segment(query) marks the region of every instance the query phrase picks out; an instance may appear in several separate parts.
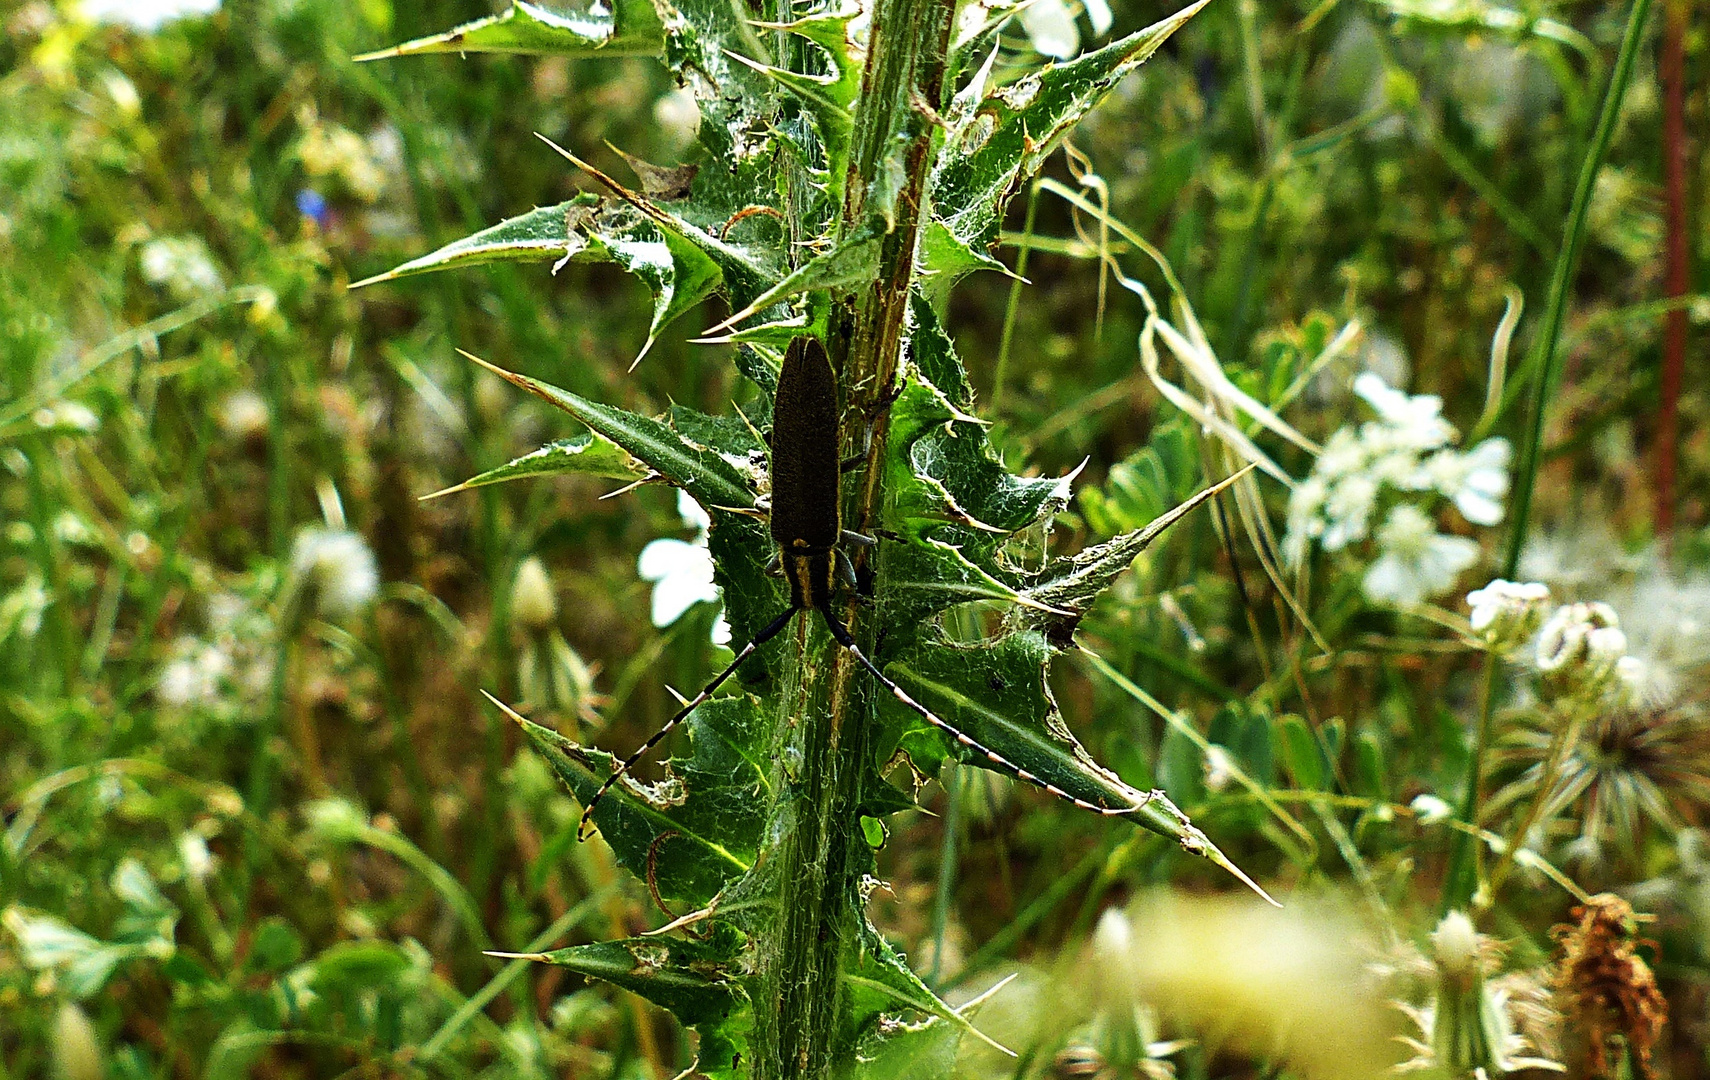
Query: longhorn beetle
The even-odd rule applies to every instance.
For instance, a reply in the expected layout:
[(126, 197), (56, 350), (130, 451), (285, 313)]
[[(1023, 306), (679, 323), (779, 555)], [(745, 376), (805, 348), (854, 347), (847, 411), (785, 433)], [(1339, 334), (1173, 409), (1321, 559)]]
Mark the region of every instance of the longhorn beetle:
[(577, 835), (584, 840), (595, 808), (608, 789), (695, 709), (705, 702), (758, 648), (784, 630), (798, 612), (818, 610), (835, 640), (900, 702), (934, 726), (1005, 771), (1076, 805), (1103, 815), (1126, 815), (1144, 806), (1106, 807), (1082, 800), (1030, 772), (973, 739), (914, 700), (868, 658), (832, 609), (839, 577), (854, 585), (854, 570), (839, 543), (873, 546), (878, 540), (842, 529), (838, 445), (839, 414), (836, 382), (827, 353), (818, 338), (807, 336), (794, 338), (786, 352), (775, 395), (772, 434), (770, 536), (779, 549), (774, 559), (790, 587), (790, 607), (756, 633), (729, 665), (637, 749), (599, 787), (582, 814)]

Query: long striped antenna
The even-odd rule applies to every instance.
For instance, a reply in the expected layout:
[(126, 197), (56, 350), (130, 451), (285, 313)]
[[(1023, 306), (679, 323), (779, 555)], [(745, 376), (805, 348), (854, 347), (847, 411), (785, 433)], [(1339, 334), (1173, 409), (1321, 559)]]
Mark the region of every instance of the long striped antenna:
[(704, 702), (762, 645), (773, 638), (785, 628), (799, 609), (791, 607), (756, 634), (727, 667), (625, 760), (601, 785), (585, 807), (578, 824), (578, 840), (585, 841), (590, 834), (588, 830), (594, 809), (609, 789), (675, 728), (679, 723)]
[(1078, 807), (1105, 816), (1124, 816), (1142, 809), (1150, 800), (1150, 794), (1137, 805), (1125, 807), (1108, 807), (1086, 801), (1035, 775), (969, 736), (916, 701), (884, 673), (862, 652), (849, 632), (828, 608), (822, 607), (821, 612), (834, 639), (857, 659), (875, 679), (899, 701), (933, 726), (984, 757), (994, 765), (1020, 779)]

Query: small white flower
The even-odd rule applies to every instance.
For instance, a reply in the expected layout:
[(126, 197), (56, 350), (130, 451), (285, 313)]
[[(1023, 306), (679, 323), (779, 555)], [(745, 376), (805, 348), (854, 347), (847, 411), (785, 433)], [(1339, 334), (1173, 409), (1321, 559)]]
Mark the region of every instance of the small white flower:
[[(1606, 660), (1612, 669), (1619, 656), (1625, 653), (1625, 635), (1620, 633), (1618, 616), (1608, 605), (1600, 602), (1567, 604), (1557, 609), (1545, 623), (1538, 639), (1536, 662), (1540, 671), (1550, 673), (1575, 665), (1586, 664), (1596, 658)], [(1621, 647), (1613, 656), (1609, 655), (1611, 648), (1617, 644)]]
[(1380, 483), (1404, 490), (1416, 490), (1423, 485), (1418, 483), (1418, 448), (1413, 444), (1411, 435), (1389, 425), (1368, 421), (1360, 427), (1360, 441), (1368, 459), (1363, 473)]
[(143, 278), (151, 284), (164, 287), (175, 299), (186, 300), (217, 291), (224, 287), (223, 279), (202, 240), (193, 236), (156, 238), (143, 245), (139, 253), (139, 265)]
[(1345, 477), (1335, 484), (1326, 500), (1325, 511), (1328, 523), (1321, 542), (1325, 551), (1336, 551), (1366, 536), (1379, 489), (1377, 481), (1361, 473)]
[(1478, 558), (1478, 544), (1465, 538), (1438, 534), (1430, 518), (1415, 506), (1403, 504), (1394, 508), (1377, 532), (1377, 541), (1384, 554), (1369, 568), (1362, 582), (1363, 591), (1371, 600), (1399, 605), (1413, 604), (1447, 590), (1459, 575)]
[(232, 667), (231, 657), (222, 649), (202, 642), (190, 635), (178, 639), (174, 646), (174, 658), (161, 671), (156, 684), (156, 698), (168, 707), (185, 708), (196, 706), (211, 707), (218, 704), (223, 680), (230, 674)]
[(299, 531), (293, 545), (291, 563), (292, 572), (313, 586), (317, 605), (323, 615), (337, 617), (355, 612), (368, 604), (378, 594), (379, 576), (373, 553), (360, 535), (348, 530), (311, 526)]
[(1103, 35), (1110, 30), (1114, 22), (1113, 14), (1107, 0), (1083, 0), (1084, 8), (1096, 35)]
[(205, 839), (200, 834), (188, 831), (180, 835), (178, 846), (180, 861), (188, 878), (198, 882), (204, 881), (212, 871), (214, 866), (214, 858), (209, 849)]
[(96, 21), (123, 24), (139, 30), (154, 31), (169, 22), (189, 17), (211, 14), (221, 8), (220, 0), (83, 0), (80, 9), (83, 16)]
[(233, 392), (225, 397), (218, 406), (217, 417), (220, 426), (227, 437), (236, 440), (254, 440), (265, 434), (270, 420), (270, 412), (266, 401), (256, 392), (247, 389)]
[(1548, 588), (1540, 583), (1515, 583), (1496, 578), (1483, 588), (1467, 594), (1467, 602), (1472, 610), (1470, 620), (1471, 630), (1494, 648), (1509, 648), (1521, 643), (1537, 629), (1543, 618), (1543, 607), (1550, 595)]
[(1315, 464), (1314, 474), (1323, 477), (1330, 482), (1346, 475), (1363, 471), (1367, 460), (1369, 448), (1352, 428), (1342, 428), (1334, 432), (1326, 442)]
[[(710, 518), (692, 497), (680, 490), (678, 494), (678, 510), (685, 523), (697, 529), (698, 534), (692, 543), (665, 537), (651, 542), (642, 551), (638, 560), (638, 572), (643, 579), (655, 582), (651, 606), (652, 623), (657, 627), (671, 626), (696, 603), (718, 601), (720, 593), (714, 581), (715, 564), (707, 547), (706, 531), (710, 526)], [(728, 644), (730, 633), (728, 624), (721, 614), (713, 629), (712, 640), (717, 644)]]
[(1479, 936), (1470, 918), (1463, 911), (1455, 910), (1446, 914), (1431, 935), (1434, 957), (1440, 969), (1450, 977), (1465, 978), (1477, 974), (1481, 950)]
[(1441, 417), (1442, 398), (1434, 395), (1408, 395), (1387, 385), (1379, 375), (1368, 371), (1355, 377), (1353, 390), (1370, 405), (1384, 422), (1395, 430), (1398, 440), (1419, 451), (1435, 449), (1446, 444), (1454, 438), (1456, 430)]
[(1446, 801), (1437, 796), (1429, 794), (1422, 794), (1415, 797), (1409, 805), (1420, 824), (1432, 825), (1445, 821), (1452, 815), (1452, 809)]
[(1513, 453), (1506, 439), (1493, 438), (1484, 441), (1464, 454), (1446, 448), (1428, 458), (1421, 470), (1421, 487), (1431, 487), (1452, 500), (1463, 516), (1474, 524), (1489, 526), (1500, 522), (1504, 514), (1503, 500), (1509, 491), (1508, 467)]
[(1601, 696), (1624, 675), (1636, 684), (1641, 673), (1631, 664), (1623, 665), (1627, 648), (1627, 637), (1619, 627), (1617, 614), (1606, 603), (1595, 602), (1564, 605), (1547, 620), (1538, 637), (1536, 663), (1547, 692), (1560, 697), (1593, 700)]
[(1023, 28), (1035, 50), (1042, 55), (1058, 59), (1070, 59), (1080, 52), (1080, 36), (1073, 13), (1064, 0), (1033, 0), (1018, 14)]

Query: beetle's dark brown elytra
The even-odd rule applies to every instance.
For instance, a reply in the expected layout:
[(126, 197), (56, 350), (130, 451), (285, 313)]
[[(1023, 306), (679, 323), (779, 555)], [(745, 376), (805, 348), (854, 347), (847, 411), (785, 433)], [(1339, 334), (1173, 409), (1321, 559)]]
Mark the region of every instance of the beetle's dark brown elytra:
[(1104, 815), (1128, 815), (1144, 805), (1109, 807), (1087, 802), (1042, 779), (987, 748), (914, 700), (865, 655), (832, 609), (840, 576), (852, 587), (855, 575), (839, 544), (873, 545), (876, 540), (841, 529), (838, 386), (827, 352), (817, 337), (795, 337), (786, 351), (775, 395), (772, 428), (770, 536), (778, 546), (776, 561), (790, 587), (790, 606), (741, 648), (732, 662), (619, 766), (601, 785), (582, 813), (578, 836), (585, 838), (594, 809), (610, 787), (711, 695), (761, 646), (785, 629), (798, 611), (819, 610), (834, 640), (849, 652), (896, 699), (931, 724), (1004, 771), (1083, 808)]
[(827, 353), (817, 338), (797, 337), (788, 348), (778, 382), (773, 411), (770, 534), (779, 547), (780, 563), (790, 584), (792, 609), (829, 608), (834, 590), (837, 545), (842, 537), (840, 505), (837, 386)]

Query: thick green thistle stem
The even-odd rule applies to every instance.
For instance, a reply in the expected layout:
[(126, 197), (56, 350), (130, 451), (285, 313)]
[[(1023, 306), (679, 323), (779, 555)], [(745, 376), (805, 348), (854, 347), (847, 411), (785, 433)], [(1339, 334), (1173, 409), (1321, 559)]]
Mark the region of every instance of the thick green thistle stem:
[[(758, 947), (755, 1076), (761, 1080), (828, 1077), (848, 1063), (853, 1051), (844, 966), (860, 955), (865, 930), (862, 877), (872, 858), (859, 819), (870, 748), (870, 697), (856, 662), (812, 619), (802, 619), (803, 663), (785, 694), (777, 730), (778, 794), (765, 856), (777, 904), (774, 933)], [(930, 111), (940, 104), (954, 6), (944, 0), (879, 0), (872, 19), (871, 44), (855, 126), (843, 219), (845, 234), (885, 216), (893, 223), (884, 237), (878, 277), (837, 305), (831, 337), (845, 403), (844, 445), (858, 449), (871, 431), (864, 482), (850, 487), (843, 520), (863, 532), (876, 523), (883, 502), (884, 402), (897, 372), (934, 129)], [(888, 215), (871, 204), (873, 190), (900, 155), (904, 182)], [(871, 621), (853, 603), (841, 614), (866, 649), (872, 647)]]

